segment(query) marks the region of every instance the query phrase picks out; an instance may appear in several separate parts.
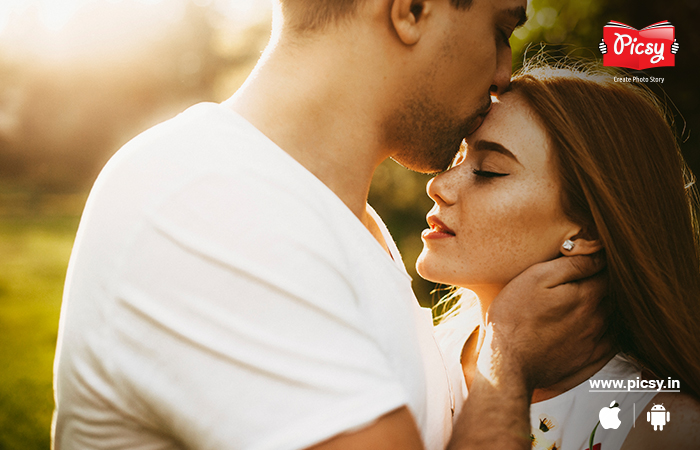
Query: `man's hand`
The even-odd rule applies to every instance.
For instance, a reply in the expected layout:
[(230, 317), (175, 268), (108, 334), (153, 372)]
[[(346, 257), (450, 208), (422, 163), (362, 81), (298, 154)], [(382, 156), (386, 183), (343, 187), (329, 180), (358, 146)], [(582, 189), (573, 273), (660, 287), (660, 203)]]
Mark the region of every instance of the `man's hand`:
[(510, 282), (493, 301), (487, 313), (486, 329), (477, 364), (477, 370), (469, 390), (469, 396), (456, 425), (449, 448), (453, 450), (476, 449), (531, 449), (529, 406), (534, 388), (550, 385), (609, 352), (609, 346), (601, 339), (605, 331), (605, 315), (603, 299), (606, 288), (606, 277), (600, 273), (604, 267), (604, 255), (564, 257), (532, 266)]
[(610, 351), (610, 347), (601, 339), (605, 331), (606, 315), (602, 301), (607, 285), (605, 275), (601, 272), (604, 267), (604, 254), (592, 256), (579, 256), (565, 257), (532, 266), (510, 282), (494, 300), (488, 311), (486, 337), (478, 362), (481, 373), (488, 377), (520, 376), (528, 389), (548, 386), (577, 371), (588, 363), (601, 357)]

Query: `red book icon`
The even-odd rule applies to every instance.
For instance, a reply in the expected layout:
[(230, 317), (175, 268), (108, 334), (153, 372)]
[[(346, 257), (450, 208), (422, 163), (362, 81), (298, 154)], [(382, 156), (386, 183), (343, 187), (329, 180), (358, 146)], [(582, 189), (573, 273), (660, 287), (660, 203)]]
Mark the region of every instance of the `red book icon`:
[(603, 33), (603, 40), (607, 47), (607, 51), (604, 55), (603, 62), (605, 66), (623, 67), (638, 70), (654, 67), (675, 66), (675, 54), (670, 51), (674, 42), (675, 34), (675, 28), (670, 22), (664, 21), (653, 24), (639, 30), (622, 23), (614, 21), (610, 21), (605, 25)]

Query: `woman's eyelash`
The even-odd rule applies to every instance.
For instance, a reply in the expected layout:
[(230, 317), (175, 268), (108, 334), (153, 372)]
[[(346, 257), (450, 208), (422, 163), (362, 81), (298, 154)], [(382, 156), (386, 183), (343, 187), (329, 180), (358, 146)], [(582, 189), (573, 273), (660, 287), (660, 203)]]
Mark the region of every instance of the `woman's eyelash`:
[(487, 178), (490, 178), (501, 177), (509, 175), (508, 173), (502, 173), (487, 171), (485, 171), (474, 169), (473, 172), (476, 176)]

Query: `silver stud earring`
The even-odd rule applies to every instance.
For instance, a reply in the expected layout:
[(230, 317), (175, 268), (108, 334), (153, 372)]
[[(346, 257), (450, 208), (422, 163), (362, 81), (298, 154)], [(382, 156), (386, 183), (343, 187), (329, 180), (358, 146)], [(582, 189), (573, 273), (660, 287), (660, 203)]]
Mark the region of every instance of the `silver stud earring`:
[(562, 246), (565, 250), (570, 251), (574, 248), (575, 245), (574, 242), (569, 239), (567, 239), (562, 245)]

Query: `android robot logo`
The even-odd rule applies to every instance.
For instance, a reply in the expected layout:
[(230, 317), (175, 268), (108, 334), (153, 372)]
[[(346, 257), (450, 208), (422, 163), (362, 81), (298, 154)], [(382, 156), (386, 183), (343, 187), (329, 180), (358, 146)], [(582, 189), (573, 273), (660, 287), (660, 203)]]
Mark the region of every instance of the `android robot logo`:
[(650, 411), (647, 412), (647, 422), (650, 422), (653, 426), (655, 431), (660, 430), (662, 431), (664, 426), (670, 421), (670, 412), (666, 410), (663, 404), (654, 404)]

